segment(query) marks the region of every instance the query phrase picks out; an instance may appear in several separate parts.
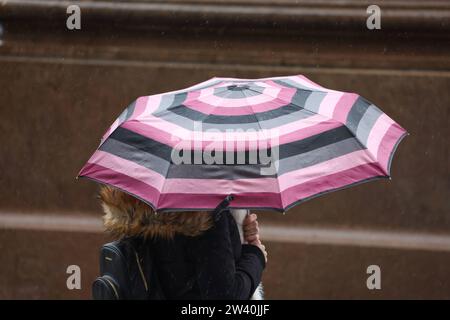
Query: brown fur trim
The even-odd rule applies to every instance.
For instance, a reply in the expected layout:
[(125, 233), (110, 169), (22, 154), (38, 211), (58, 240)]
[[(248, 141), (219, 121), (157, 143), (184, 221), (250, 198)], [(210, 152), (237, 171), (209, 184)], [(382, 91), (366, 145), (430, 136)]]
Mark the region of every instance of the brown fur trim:
[(103, 217), (105, 229), (111, 233), (113, 237), (118, 238), (131, 236), (160, 237), (168, 239), (173, 237), (177, 233), (188, 236), (197, 236), (201, 234), (212, 226), (213, 222), (212, 218), (209, 212), (200, 212), (196, 211), (155, 213), (149, 205), (126, 193), (110, 186), (102, 186), (99, 193), (100, 200), (105, 214)]

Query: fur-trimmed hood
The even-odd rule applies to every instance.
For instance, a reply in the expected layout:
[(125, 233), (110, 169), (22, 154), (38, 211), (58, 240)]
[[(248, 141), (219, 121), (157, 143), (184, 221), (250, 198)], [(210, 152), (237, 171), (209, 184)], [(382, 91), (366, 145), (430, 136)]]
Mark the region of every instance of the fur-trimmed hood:
[(210, 212), (172, 212), (156, 213), (149, 205), (126, 193), (110, 186), (102, 186), (99, 193), (100, 198), (104, 213), (103, 219), (105, 228), (114, 238), (121, 238), (130, 236), (159, 237), (168, 239), (173, 237), (176, 233), (188, 236), (197, 236), (201, 234), (212, 226), (213, 222)]

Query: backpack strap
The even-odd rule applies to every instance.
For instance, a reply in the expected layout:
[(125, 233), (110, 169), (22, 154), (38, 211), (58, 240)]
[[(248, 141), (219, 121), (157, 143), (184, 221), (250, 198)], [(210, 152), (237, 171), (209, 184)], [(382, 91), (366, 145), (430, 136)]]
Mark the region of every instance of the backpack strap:
[(140, 237), (131, 237), (133, 238), (128, 238), (129, 243), (130, 242), (132, 250), (134, 254), (134, 256), (139, 273), (140, 277), (141, 278), (146, 292), (148, 292), (149, 291), (148, 282), (146, 278), (143, 266), (143, 250), (144, 243), (145, 241)]

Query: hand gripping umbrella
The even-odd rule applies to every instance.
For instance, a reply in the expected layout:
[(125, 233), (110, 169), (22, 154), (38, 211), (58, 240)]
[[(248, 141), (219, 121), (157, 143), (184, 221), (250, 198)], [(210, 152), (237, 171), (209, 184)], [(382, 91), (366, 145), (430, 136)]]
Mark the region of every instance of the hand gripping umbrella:
[(369, 101), (356, 94), (327, 89), (300, 75), (273, 78), (253, 79), (214, 78), (186, 89), (165, 93), (140, 97), (125, 109), (104, 135), (98, 148), (81, 170), (79, 175), (123, 190), (147, 203), (156, 211), (197, 210), (210, 210), (228, 205), (232, 208), (286, 210), (301, 202), (322, 194), (378, 178), (389, 178), (392, 158), (398, 144), (407, 133), (404, 129)]

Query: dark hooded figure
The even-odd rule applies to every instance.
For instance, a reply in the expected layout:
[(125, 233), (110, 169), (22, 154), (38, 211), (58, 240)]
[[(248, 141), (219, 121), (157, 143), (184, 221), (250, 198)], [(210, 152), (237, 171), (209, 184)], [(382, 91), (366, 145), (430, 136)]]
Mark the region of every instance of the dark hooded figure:
[(228, 211), (224, 211), (216, 221), (209, 212), (173, 212), (155, 213), (153, 209), (143, 202), (119, 190), (109, 187), (102, 187), (100, 197), (105, 214), (104, 223), (107, 230), (116, 238), (135, 236), (141, 236), (150, 240), (161, 286), (167, 299), (251, 299), (260, 283), (262, 274), (267, 260), (267, 254), (259, 239), (256, 215), (249, 215), (244, 221), (243, 225), (245, 241), (249, 244), (242, 244), (241, 239), (236, 221)]

